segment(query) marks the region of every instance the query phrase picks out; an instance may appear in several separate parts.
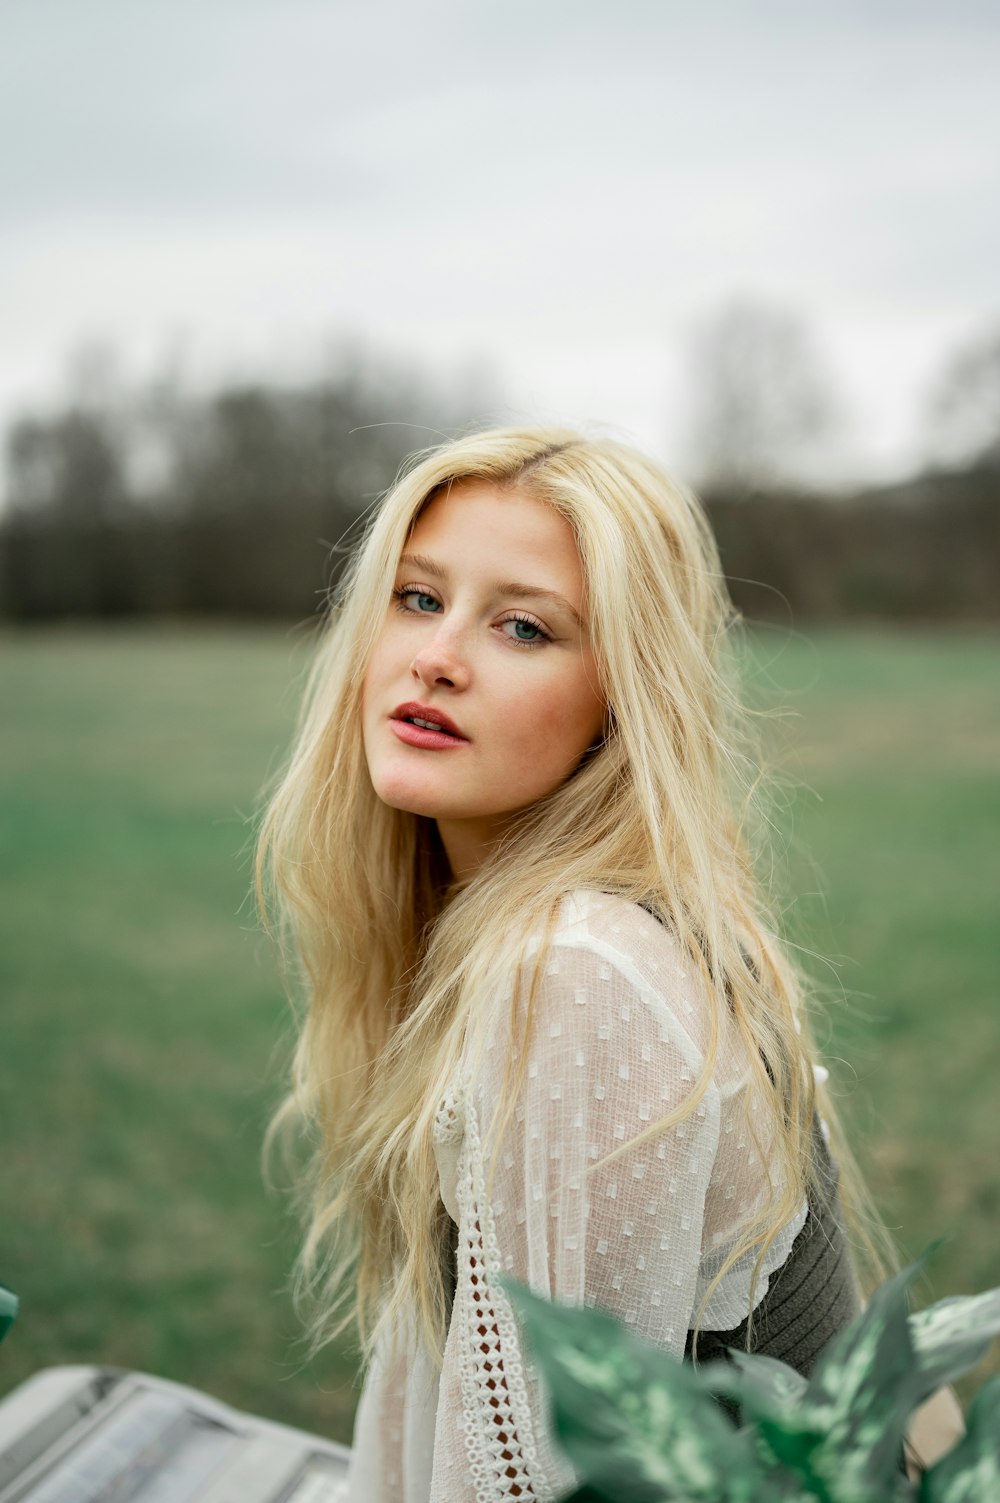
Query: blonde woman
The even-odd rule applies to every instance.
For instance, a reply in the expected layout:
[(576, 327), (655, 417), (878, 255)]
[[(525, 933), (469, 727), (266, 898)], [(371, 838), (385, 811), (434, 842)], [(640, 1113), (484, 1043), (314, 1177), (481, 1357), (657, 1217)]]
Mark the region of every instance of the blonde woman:
[(319, 1296), (318, 1341), (357, 1321), (366, 1361), (347, 1495), (355, 1503), (474, 1503), (555, 1498), (575, 1481), (551, 1442), (544, 1404), (498, 1276), (511, 1275), (550, 1299), (611, 1309), (643, 1337), (681, 1356), (745, 1344), (809, 1370), (823, 1344), (857, 1313), (858, 1297), (828, 1138), (834, 1115), (818, 1091), (800, 978), (769, 918), (747, 833), (757, 775), (731, 670), (735, 619), (706, 517), (693, 497), (630, 447), (565, 431), (488, 430), (422, 456), (382, 502), (338, 592), (310, 685), (296, 747), (262, 829), (260, 869), (288, 923), (307, 1005), (282, 1124), (299, 1123), (313, 1147), (302, 1279)]

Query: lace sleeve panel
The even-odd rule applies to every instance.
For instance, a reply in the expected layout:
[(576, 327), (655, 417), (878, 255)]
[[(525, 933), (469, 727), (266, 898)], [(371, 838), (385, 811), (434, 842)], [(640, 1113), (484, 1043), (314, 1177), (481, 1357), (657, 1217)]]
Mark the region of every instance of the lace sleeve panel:
[[(458, 1283), (441, 1384), (432, 1497), (490, 1503), (505, 1498), (549, 1499), (572, 1487), (575, 1477), (551, 1447), (536, 1378), (522, 1357), (516, 1322), (495, 1275), (507, 1272), (547, 1298), (610, 1309), (646, 1338), (682, 1354), (697, 1286), (705, 1200), (719, 1135), (719, 1099), (713, 1085), (687, 1120), (631, 1149), (625, 1146), (687, 1097), (703, 1062), (685, 1021), (697, 1009), (690, 981), (672, 951), (653, 966), (658, 984), (650, 985), (649, 960), (637, 967), (609, 935), (569, 929), (557, 936), (542, 980), (522, 1085), (496, 1144), (491, 1130), (504, 1120), (510, 990), (483, 1031), (489, 1041), (473, 1063), (465, 1091), (465, 1134), (458, 1175), (459, 1226)], [(594, 1168), (607, 1152), (626, 1149), (611, 1165)]]

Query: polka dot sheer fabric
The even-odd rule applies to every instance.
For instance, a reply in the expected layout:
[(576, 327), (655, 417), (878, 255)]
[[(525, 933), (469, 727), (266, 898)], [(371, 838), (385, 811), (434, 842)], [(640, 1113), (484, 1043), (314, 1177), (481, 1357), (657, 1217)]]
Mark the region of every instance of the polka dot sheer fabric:
[[(712, 1081), (692, 1114), (669, 1130), (635, 1141), (688, 1097), (704, 1060), (711, 1025), (696, 975), (666, 929), (641, 908), (605, 894), (578, 891), (563, 903), (541, 980), (522, 1084), (513, 1102), (506, 1079), (514, 978), (496, 985), (437, 1118), (435, 1142), (442, 1200), (458, 1229), (456, 1291), (441, 1372), (435, 1370), (410, 1334), (374, 1359), (361, 1396), (345, 1497), (352, 1503), (494, 1503), (498, 1499), (554, 1499), (578, 1481), (552, 1445), (539, 1386), (497, 1275), (507, 1272), (547, 1298), (611, 1310), (641, 1336), (680, 1355), (699, 1303), (742, 1227), (770, 1195), (764, 1117), (753, 1134), (746, 1125), (757, 1116), (747, 1061), (734, 1031), (725, 1025)], [(714, 1292), (701, 1323), (707, 1329), (732, 1329), (748, 1314), (753, 1257), (729, 1271)], [(775, 1241), (755, 1293), (758, 1303), (806, 1218), (806, 1205)], [(623, 1150), (609, 1165), (598, 1162), (613, 1150)]]

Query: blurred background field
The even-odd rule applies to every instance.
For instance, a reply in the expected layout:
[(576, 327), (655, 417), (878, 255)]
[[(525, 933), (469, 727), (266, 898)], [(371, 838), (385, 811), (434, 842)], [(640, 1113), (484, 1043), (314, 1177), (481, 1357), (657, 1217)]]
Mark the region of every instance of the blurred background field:
[[(0, 1353), (0, 1393), (47, 1363), (91, 1362), (145, 1369), (196, 1385), (240, 1406), (348, 1440), (355, 1398), (353, 1354), (332, 1350), (306, 1365), (286, 1285), (297, 1234), (286, 1202), (262, 1188), (258, 1159), (263, 1126), (281, 1088), (290, 1028), (274, 957), (249, 900), (253, 810), (287, 743), (309, 645), (305, 630), (191, 626), (8, 629), (0, 638), (0, 776), (3, 1032), (0, 1276), (22, 1295), (22, 1314)], [(1000, 719), (996, 635), (989, 631), (814, 628), (807, 637), (758, 626), (752, 640), (757, 700), (795, 712), (770, 730), (776, 768), (799, 789), (778, 821), (788, 843), (788, 932), (806, 949), (825, 1002), (821, 1039), (880, 1207), (907, 1255), (946, 1234), (924, 1297), (975, 1291), (999, 1282), (1000, 1207), (995, 1106), (1000, 1050), (997, 1025), (996, 898), (1000, 836)]]
[(794, 715), (769, 724), (788, 935), (804, 950), (823, 1005), (819, 1036), (881, 1208), (907, 1255), (946, 1234), (930, 1275), (938, 1295), (1000, 1284), (997, 893), (1000, 862), (1000, 198), (994, 142), (1000, 122), (1000, 9), (973, 0), (889, 6), (609, 6), (574, 0), (527, 8), (276, 0), (193, 7), (54, 0), (5, 15), (0, 122), (19, 149), (5, 177), (0, 272), (0, 1276), (20, 1292), (24, 1310), (0, 1351), (0, 1393), (49, 1362), (116, 1363), (179, 1378), (248, 1408), (347, 1440), (356, 1396), (352, 1353), (329, 1350), (307, 1365), (287, 1288), (297, 1235), (286, 1200), (263, 1191), (258, 1149), (283, 1079), (292, 1028), (275, 961), (249, 899), (254, 810), (287, 745), (309, 651), (310, 622), (365, 515), (411, 452), (481, 424), (563, 424), (636, 442), (704, 497), (734, 603), (753, 625), (753, 695)]

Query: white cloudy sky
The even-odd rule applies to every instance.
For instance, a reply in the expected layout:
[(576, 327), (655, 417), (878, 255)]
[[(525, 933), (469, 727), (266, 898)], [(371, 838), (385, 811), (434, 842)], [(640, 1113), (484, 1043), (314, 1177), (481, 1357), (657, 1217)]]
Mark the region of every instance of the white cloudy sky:
[(237, 372), (305, 374), (331, 341), (349, 334), (416, 361), (437, 378), (479, 363), (492, 368), (515, 414), (611, 423), (667, 457), (683, 443), (685, 341), (699, 320), (733, 294), (755, 295), (805, 316), (850, 402), (851, 422), (830, 467), (891, 475), (916, 457), (920, 400), (945, 354), (1000, 313), (1000, 6), (975, 0), (829, 0), (616, 0), (165, 0), (7, 0), (0, 11), (0, 420), (57, 392), (69, 351), (94, 336), (109, 338), (138, 373), (178, 342), (201, 377)]

